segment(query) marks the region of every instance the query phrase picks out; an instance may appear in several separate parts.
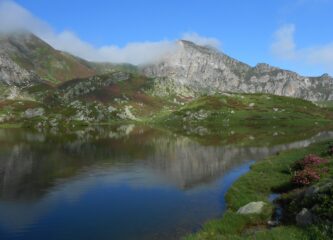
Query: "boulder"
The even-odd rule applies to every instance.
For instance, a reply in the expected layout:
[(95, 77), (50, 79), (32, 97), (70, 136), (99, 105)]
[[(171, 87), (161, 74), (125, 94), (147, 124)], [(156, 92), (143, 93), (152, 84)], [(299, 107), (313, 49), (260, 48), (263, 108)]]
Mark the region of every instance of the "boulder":
[(313, 223), (313, 215), (307, 208), (303, 208), (302, 211), (299, 212), (296, 216), (296, 221), (297, 225), (302, 227), (310, 225)]
[(239, 209), (237, 212), (239, 214), (260, 214), (262, 212), (263, 208), (266, 204), (265, 202), (260, 201), (258, 202), (251, 202), (240, 208)]
[(43, 116), (45, 112), (46, 111), (42, 108), (35, 108), (33, 109), (27, 109), (24, 113), (24, 117), (29, 118), (31, 118), (39, 116)]

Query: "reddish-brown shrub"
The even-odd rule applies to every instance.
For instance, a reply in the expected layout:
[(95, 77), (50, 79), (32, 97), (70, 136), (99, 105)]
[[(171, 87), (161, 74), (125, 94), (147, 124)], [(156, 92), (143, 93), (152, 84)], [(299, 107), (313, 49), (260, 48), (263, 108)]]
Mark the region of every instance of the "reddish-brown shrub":
[(311, 167), (315, 167), (324, 164), (328, 163), (329, 162), (325, 159), (313, 154), (311, 154), (304, 157), (304, 158), (296, 162), (293, 167), (293, 170), (297, 171), (299, 170), (303, 170), (306, 168)]
[(310, 168), (306, 168), (300, 171), (296, 171), (292, 179), (292, 183), (298, 186), (305, 186), (309, 185), (315, 181), (317, 181), (320, 179), (320, 175), (316, 169)]

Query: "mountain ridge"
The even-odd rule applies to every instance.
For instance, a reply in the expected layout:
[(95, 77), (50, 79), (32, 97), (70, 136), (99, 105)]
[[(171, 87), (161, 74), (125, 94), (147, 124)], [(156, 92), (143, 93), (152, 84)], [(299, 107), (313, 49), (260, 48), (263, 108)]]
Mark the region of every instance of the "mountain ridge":
[(195, 91), (201, 90), (205, 90), (209, 92), (230, 92), (253, 93), (264, 93), (301, 98), (314, 101), (325, 100), (333, 100), (333, 79), (327, 74), (317, 77), (305, 77), (300, 75), (295, 72), (274, 67), (264, 63), (260, 63), (253, 67), (216, 50), (211, 48), (199, 46), (187, 41), (180, 41), (180, 48), (173, 54), (168, 56), (158, 63), (144, 66), (141, 70), (146, 76), (161, 78), (165, 81), (169, 80), (174, 85), (183, 85)]
[(13, 33), (15, 34), (0, 35), (0, 84), (20, 86), (37, 84), (42, 81), (52, 85), (78, 78), (88, 78), (92, 76), (112, 72), (125, 72), (138, 73), (154, 79), (155, 85), (155, 95), (165, 96), (170, 95), (194, 96), (204, 94), (229, 92), (242, 93), (263, 93), (300, 98), (313, 101), (322, 101), (333, 100), (333, 78), (326, 74), (316, 77), (306, 77), (292, 71), (286, 70), (263, 63), (259, 63), (253, 67), (211, 47), (201, 46), (189, 41), (183, 40), (177, 41), (178, 49), (160, 58), (160, 60), (150, 64), (136, 66), (129, 64), (120, 64), (91, 62), (61, 51), (56, 50), (33, 34), (29, 33)]

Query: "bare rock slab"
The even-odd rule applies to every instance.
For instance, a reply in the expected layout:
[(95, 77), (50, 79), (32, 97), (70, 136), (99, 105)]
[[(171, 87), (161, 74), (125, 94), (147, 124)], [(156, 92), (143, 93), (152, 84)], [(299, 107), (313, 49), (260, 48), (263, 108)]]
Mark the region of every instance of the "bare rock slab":
[(242, 207), (238, 209), (237, 213), (240, 214), (260, 214), (262, 212), (263, 208), (266, 204), (265, 202), (260, 201), (258, 202), (251, 202)]

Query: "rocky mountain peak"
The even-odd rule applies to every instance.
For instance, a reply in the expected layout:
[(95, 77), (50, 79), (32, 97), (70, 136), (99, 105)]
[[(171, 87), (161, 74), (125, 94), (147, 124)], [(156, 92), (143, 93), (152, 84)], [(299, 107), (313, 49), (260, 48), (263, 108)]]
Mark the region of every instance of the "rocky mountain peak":
[[(184, 40), (178, 41), (180, 48), (173, 53), (164, 58), (158, 63), (142, 67), (142, 73), (150, 77), (161, 79), (158, 84), (165, 86), (160, 89), (164, 89), (169, 86), (189, 89), (194, 92), (214, 92), (218, 93), (223, 92), (269, 93), (277, 95), (288, 96), (317, 101), (318, 100), (333, 100), (333, 81), (318, 81), (318, 78), (312, 77), (304, 77), (294, 72), (277, 68), (264, 63), (257, 64), (254, 68), (212, 48), (198, 45), (192, 42)], [(326, 79), (333, 79), (327, 75), (320, 77)]]
[[(214, 54), (218, 53), (218, 49), (215, 48), (211, 46), (207, 45), (200, 45), (196, 44), (193, 42), (186, 40), (180, 40), (176, 42), (180, 45), (178, 46), (182, 47), (185, 50), (193, 50), (200, 51), (207, 54)], [(221, 51), (220, 54), (222, 54)]]
[(212, 89), (216, 89), (227, 90), (226, 86), (222, 85), (220, 79), (229, 79), (231, 82), (241, 77), (244, 77), (245, 72), (250, 69), (250, 66), (240, 62), (210, 47), (200, 46), (192, 42), (184, 40), (180, 40), (178, 43), (180, 47), (171, 54), (164, 58), (158, 63), (142, 67), (142, 72), (149, 77), (166, 78), (172, 81), (189, 87), (197, 91), (209, 91)]
[(331, 77), (328, 73), (325, 73), (319, 77), (325, 80), (333, 80), (332, 75)]

